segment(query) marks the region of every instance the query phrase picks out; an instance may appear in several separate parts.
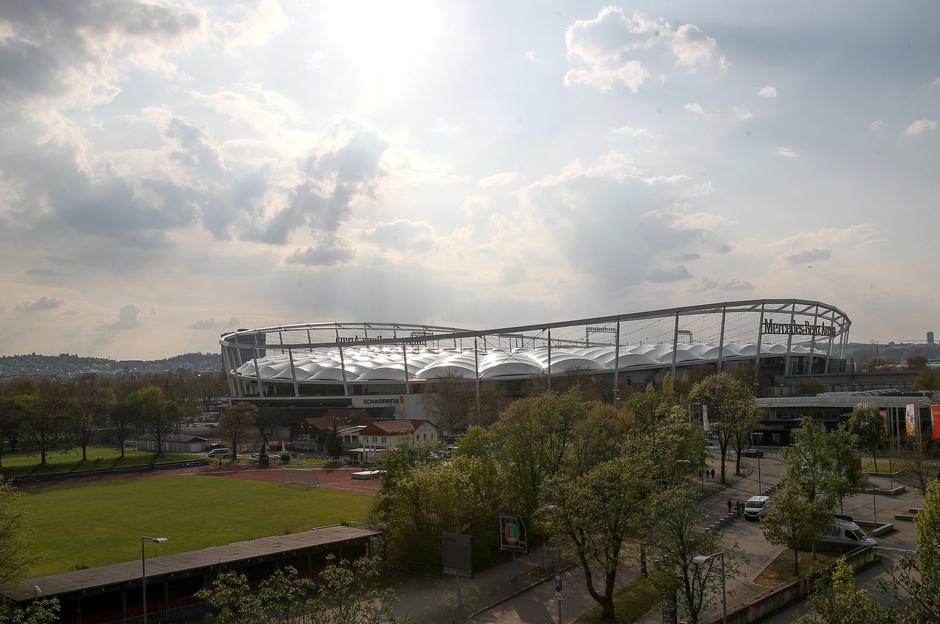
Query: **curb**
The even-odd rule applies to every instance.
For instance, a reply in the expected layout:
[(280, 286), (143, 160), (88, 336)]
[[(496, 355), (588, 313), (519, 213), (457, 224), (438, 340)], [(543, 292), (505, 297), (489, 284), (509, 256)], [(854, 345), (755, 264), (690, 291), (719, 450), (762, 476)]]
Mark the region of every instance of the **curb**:
[[(516, 590), (510, 594), (500, 598), (468, 615), (464, 620), (469, 620), (499, 605), (528, 591), (545, 582), (554, 578), (555, 574), (554, 572), (525, 586)], [(578, 566), (580, 564), (571, 562), (561, 568), (560, 573), (566, 572)]]

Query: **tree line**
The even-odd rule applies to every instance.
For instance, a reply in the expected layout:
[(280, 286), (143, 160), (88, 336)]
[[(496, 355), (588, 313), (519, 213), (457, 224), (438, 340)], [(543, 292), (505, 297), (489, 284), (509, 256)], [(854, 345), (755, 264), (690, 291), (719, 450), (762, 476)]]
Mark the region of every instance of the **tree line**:
[(42, 465), (46, 465), (49, 452), (59, 449), (79, 447), (82, 452), (82, 460), (87, 461), (87, 449), (101, 432), (121, 449), (122, 458), (126, 441), (141, 433), (149, 433), (155, 441), (157, 455), (162, 454), (166, 436), (178, 429), (179, 425), (207, 408), (212, 398), (225, 391), (218, 376), (193, 374), (185, 370), (160, 376), (144, 376), (128, 379), (83, 375), (75, 379), (60, 379), (20, 380), (0, 386), (0, 468), (4, 453), (26, 450), (38, 453)]

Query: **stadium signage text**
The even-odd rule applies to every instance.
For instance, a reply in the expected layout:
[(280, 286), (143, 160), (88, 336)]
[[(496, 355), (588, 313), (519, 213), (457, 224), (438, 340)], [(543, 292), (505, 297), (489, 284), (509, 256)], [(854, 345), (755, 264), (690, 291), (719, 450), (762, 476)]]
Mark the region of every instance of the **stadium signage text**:
[(352, 396), (352, 405), (359, 408), (370, 407), (383, 407), (396, 406), (404, 404), (406, 400), (404, 395), (382, 396), (372, 395), (374, 396)]
[(602, 326), (587, 326), (587, 332), (592, 333), (605, 333), (612, 334), (616, 333), (616, 329), (612, 327)]
[[(411, 338), (393, 338), (396, 342), (389, 344), (394, 345), (412, 345), (423, 346), (427, 345), (427, 334), (416, 334), (413, 332)], [(336, 344), (353, 343), (367, 343), (384, 341), (389, 339), (379, 335), (372, 337), (360, 337), (357, 335), (353, 337), (337, 337)]]
[(777, 323), (770, 320), (764, 320), (763, 324), (762, 333), (766, 334), (781, 335), (792, 335), (827, 336), (836, 336), (835, 327), (831, 325), (820, 325), (812, 324), (808, 321), (804, 321), (803, 324), (795, 323)]

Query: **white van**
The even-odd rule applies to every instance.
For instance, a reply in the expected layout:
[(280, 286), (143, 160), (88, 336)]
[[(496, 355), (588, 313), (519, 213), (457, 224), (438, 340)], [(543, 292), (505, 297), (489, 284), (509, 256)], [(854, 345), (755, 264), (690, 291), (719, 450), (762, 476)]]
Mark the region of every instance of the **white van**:
[(841, 544), (851, 546), (876, 546), (878, 543), (875, 539), (867, 535), (862, 528), (852, 520), (851, 516), (843, 515), (836, 515), (833, 524), (820, 536), (819, 541), (828, 543)]
[(744, 517), (748, 520), (758, 520), (768, 513), (771, 503), (771, 498), (767, 496), (752, 496), (744, 503)]

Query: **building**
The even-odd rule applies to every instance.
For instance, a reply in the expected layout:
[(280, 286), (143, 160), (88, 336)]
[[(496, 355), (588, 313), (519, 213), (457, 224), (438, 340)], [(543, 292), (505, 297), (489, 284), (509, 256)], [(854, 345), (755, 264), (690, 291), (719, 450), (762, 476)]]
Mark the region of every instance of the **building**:
[[(368, 529), (334, 525), (294, 534), (267, 537), (189, 552), (147, 558), (147, 613), (156, 622), (201, 622), (207, 606), (194, 595), (222, 571), (237, 571), (245, 574), (253, 585), (282, 567), (289, 565), (312, 577), (326, 565), (328, 555), (350, 559), (373, 555), (372, 540), (381, 533)], [(63, 624), (138, 622), (143, 612), (141, 561), (137, 559), (128, 562), (26, 579), (4, 590), (1, 596), (24, 608), (36, 598), (57, 598), (61, 606), (59, 622)]]
[[(163, 437), (162, 444), (162, 451), (174, 453), (200, 453), (206, 451), (210, 442), (204, 437), (181, 434), (168, 434)], [(150, 433), (140, 435), (137, 442), (137, 450), (151, 451), (155, 452), (157, 449), (157, 445), (156, 441)]]
[[(845, 353), (851, 322), (843, 311), (825, 302), (796, 299), (762, 299), (724, 302), (483, 330), (398, 323), (310, 323), (224, 333), (220, 342), (232, 402), (246, 401), (300, 413), (300, 420), (332, 408), (365, 409), (374, 419), (432, 419), (449, 431), (452, 424), (443, 422), (430, 397), (456, 384), (469, 399), (470, 424), (484, 422), (482, 393), (491, 390), (511, 397), (524, 395), (531, 386), (546, 390), (576, 377), (593, 381), (607, 400), (615, 400), (625, 389), (660, 382), (666, 374), (696, 379), (719, 370), (757, 379), (759, 394), (774, 394), (775, 380), (845, 373)], [(260, 346), (247, 355), (244, 345), (250, 341)]]
[(912, 437), (907, 422), (909, 413), (914, 417), (914, 432), (919, 428), (922, 439), (940, 440), (940, 397), (935, 398), (930, 392), (904, 392), (896, 390), (870, 390), (868, 391), (828, 392), (812, 396), (798, 397), (766, 397), (757, 399), (757, 406), (766, 412), (754, 442), (770, 445), (786, 445), (790, 443), (790, 431), (800, 426), (801, 418), (809, 417), (831, 429), (849, 420), (854, 409), (859, 406), (875, 406), (885, 420), (885, 435), (894, 444)]
[(934, 333), (933, 331), (928, 331), (926, 336), (926, 340), (928, 345), (932, 345), (935, 344)]
[(345, 448), (352, 448), (358, 445), (358, 431), (363, 427), (372, 423), (375, 419), (364, 410), (344, 410), (337, 409), (327, 411), (326, 415), (310, 418), (306, 418), (292, 428), (291, 433), (290, 445), (292, 449), (302, 451), (324, 451), (329, 434), (335, 427)]
[(376, 421), (358, 431), (358, 437), (360, 447), (349, 450), (351, 457), (356, 461), (367, 463), (374, 463), (384, 452), (404, 446), (418, 447), (423, 446), (437, 446), (441, 441), (439, 430), (434, 424), (429, 421), (420, 419), (397, 419), (393, 420)]

